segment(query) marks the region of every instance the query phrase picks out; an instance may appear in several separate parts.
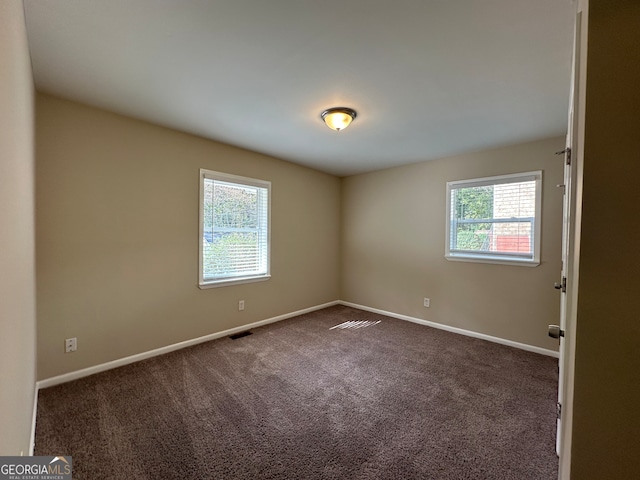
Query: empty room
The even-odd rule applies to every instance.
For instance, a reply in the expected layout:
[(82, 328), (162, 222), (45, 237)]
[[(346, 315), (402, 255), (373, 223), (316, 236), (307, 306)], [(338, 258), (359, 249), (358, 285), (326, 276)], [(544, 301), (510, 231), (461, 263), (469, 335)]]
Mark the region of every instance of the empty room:
[(0, 13), (0, 470), (1, 478), (156, 479), (631, 479), (640, 467), (640, 365), (638, 225), (635, 221), (640, 150), (640, 5), (631, 0), (346, 1), (240, 0), (1, 0)]

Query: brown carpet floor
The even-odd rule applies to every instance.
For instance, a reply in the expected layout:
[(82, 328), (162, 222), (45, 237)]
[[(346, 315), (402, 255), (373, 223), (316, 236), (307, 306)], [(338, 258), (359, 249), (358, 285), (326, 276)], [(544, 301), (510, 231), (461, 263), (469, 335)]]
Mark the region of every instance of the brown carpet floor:
[[(336, 306), (253, 330), (253, 334), (236, 340), (224, 338), (40, 391), (37, 416), (36, 455), (73, 455), (74, 479), (102, 479), (477, 479), (549, 480), (557, 478), (557, 458), (554, 451), (557, 363), (555, 359), (342, 306)], [(380, 321), (377, 325), (354, 329), (329, 329), (333, 326), (349, 320)]]

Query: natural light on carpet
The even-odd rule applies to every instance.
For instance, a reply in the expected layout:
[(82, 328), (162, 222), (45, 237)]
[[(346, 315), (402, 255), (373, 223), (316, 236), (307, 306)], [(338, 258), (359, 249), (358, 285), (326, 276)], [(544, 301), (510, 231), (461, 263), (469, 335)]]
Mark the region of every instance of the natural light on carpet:
[(330, 331), (337, 328), (342, 329), (354, 329), (372, 326), (382, 322), (380, 320), (378, 321), (349, 321), (330, 327)]

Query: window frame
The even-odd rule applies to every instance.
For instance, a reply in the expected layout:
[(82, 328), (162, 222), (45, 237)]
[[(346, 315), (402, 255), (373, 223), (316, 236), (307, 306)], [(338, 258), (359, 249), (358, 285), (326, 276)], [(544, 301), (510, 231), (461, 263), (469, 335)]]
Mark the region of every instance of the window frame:
[[(199, 174), (199, 220), (198, 243), (198, 288), (203, 289), (214, 288), (269, 280), (271, 276), (270, 270), (271, 262), (271, 182), (263, 180), (220, 172), (206, 169), (200, 169)], [(267, 198), (266, 215), (267, 219), (266, 234), (267, 238), (266, 257), (266, 273), (254, 274), (232, 277), (228, 277), (211, 280), (204, 280), (204, 267), (203, 263), (204, 248), (203, 244), (204, 230), (204, 203), (205, 179), (229, 183), (245, 187), (252, 187), (265, 188), (267, 191)]]
[[(542, 212), (542, 192), (543, 170), (534, 171), (446, 182), (445, 250), (445, 259), (452, 261), (487, 263), (534, 267), (540, 265)], [(456, 189), (525, 182), (526, 181), (535, 181), (535, 210), (533, 222), (533, 254), (532, 259), (506, 253), (485, 252), (451, 251), (451, 241), (453, 220), (452, 213), (452, 191)]]

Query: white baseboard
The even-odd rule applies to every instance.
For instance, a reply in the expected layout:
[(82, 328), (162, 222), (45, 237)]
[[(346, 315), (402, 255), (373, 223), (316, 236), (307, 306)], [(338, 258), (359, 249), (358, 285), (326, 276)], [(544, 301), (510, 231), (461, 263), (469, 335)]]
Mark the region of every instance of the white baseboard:
[(559, 352), (539, 347), (513, 341), (476, 332), (446, 325), (405, 315), (395, 313), (366, 306), (343, 301), (337, 302), (342, 305), (380, 314), (394, 318), (404, 320), (423, 325), (447, 331), (488, 341), (509, 346), (520, 349), (552, 357), (559, 358)]
[(134, 355), (115, 360), (98, 365), (41, 380), (36, 383), (36, 390), (57, 385), (105, 371), (184, 348), (227, 336), (250, 329), (273, 323), (307, 313), (339, 304), (339, 300), (323, 304), (292, 312), (263, 320), (215, 333), (192, 339)]
[(337, 300), (270, 318), (252, 323), (170, 345), (149, 351), (115, 360), (83, 369), (49, 378), (36, 382), (32, 431), (31, 437), (31, 451), (33, 447), (35, 434), (35, 422), (37, 403), (37, 394), (39, 389), (57, 385), (98, 373), (191, 346), (227, 336), (243, 331), (283, 320), (307, 313), (339, 304), (431, 327), (489, 341), (548, 356), (558, 358), (558, 352), (526, 344), (446, 325), (392, 312), (382, 310), (349, 302)]

